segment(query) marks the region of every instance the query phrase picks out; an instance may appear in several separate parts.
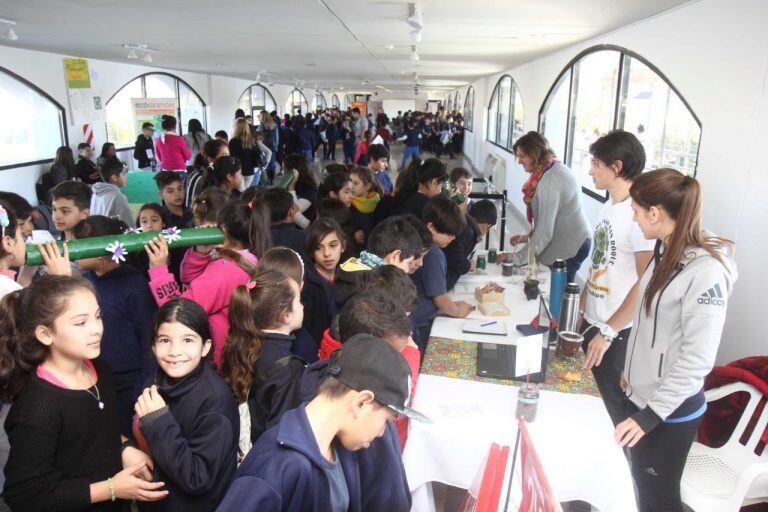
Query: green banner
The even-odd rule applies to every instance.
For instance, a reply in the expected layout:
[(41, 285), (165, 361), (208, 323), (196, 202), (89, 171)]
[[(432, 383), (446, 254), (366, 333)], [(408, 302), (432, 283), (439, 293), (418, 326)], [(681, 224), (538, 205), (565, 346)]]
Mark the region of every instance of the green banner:
[(64, 64), (67, 87), (70, 89), (87, 89), (91, 88), (91, 84), (88, 63), (87, 59), (77, 58), (64, 58)]

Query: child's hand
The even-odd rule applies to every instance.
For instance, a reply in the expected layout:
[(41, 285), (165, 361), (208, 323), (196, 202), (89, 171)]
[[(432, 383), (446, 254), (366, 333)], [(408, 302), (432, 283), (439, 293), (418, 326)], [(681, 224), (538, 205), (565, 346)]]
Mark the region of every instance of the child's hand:
[(299, 175), (299, 173), (297, 169), (292, 169), (289, 171), (293, 174), (293, 178), (291, 181), (288, 186), (288, 190), (291, 191), (295, 191), (296, 187), (296, 185)]
[(153, 462), (150, 456), (142, 451), (129, 445), (121, 451), (122, 463), (124, 469), (138, 464), (142, 462), (146, 464), (143, 468), (136, 472), (137, 477), (148, 482), (152, 481)]
[(462, 318), (466, 318), (474, 308), (472, 305), (464, 301), (458, 301), (454, 303), (458, 311), (457, 317)]
[(60, 252), (58, 246), (55, 242), (49, 242), (45, 244), (38, 245), (44, 264), (49, 275), (72, 276), (72, 271), (69, 257), (68, 248), (66, 242), (63, 245), (63, 252)]
[(151, 501), (157, 501), (165, 498), (168, 494), (168, 490), (157, 490), (165, 486), (164, 482), (147, 482), (134, 475), (146, 469), (146, 462), (141, 462), (124, 469), (113, 477), (113, 483), (116, 497), (122, 499), (128, 500)]
[(166, 404), (158, 391), (156, 385), (152, 385), (149, 389), (147, 387), (139, 397), (135, 406), (135, 411), (140, 418), (145, 416), (148, 414), (159, 410), (166, 406)]
[(158, 236), (147, 243), (145, 250), (149, 258), (150, 268), (166, 266), (168, 262), (169, 252), (167, 242), (164, 237)]

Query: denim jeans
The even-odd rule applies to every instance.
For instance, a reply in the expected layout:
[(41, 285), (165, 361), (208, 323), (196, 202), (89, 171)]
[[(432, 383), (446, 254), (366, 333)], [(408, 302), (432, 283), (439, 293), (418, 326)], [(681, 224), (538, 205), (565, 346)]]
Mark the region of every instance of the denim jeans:
[(591, 239), (587, 237), (575, 255), (565, 260), (567, 276), (567, 282), (575, 282), (576, 274), (584, 260), (586, 259), (589, 254), (591, 246)]
[(404, 151), (403, 156), (400, 167), (400, 170), (405, 169), (408, 159), (412, 157), (415, 158), (419, 158), (420, 154), (419, 147), (417, 146), (407, 146)]

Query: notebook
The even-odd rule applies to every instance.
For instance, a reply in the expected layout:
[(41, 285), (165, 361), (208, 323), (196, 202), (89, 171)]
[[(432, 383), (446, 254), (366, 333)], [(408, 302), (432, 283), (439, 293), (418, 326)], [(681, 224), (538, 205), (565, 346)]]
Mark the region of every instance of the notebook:
[(508, 335), (508, 327), (506, 322), (483, 319), (473, 320), (465, 320), (462, 325), (462, 332), (504, 336)]

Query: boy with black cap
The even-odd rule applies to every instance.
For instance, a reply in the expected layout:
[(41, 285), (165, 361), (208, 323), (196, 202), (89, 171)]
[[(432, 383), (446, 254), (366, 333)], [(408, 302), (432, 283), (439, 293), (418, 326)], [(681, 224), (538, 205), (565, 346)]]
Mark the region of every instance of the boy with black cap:
[(261, 436), (238, 470), (228, 492), (218, 508), (220, 512), (232, 511), (291, 510), (311, 511), (346, 510), (353, 512), (362, 510), (361, 491), (357, 459), (352, 452), (368, 447), (373, 440), (383, 435), (389, 421), (399, 414), (418, 419), (425, 419), (420, 414), (406, 407), (410, 389), (410, 371), (403, 357), (392, 347), (382, 340), (366, 334), (359, 334), (350, 339), (330, 360), (316, 398), (284, 414), (279, 423)]

